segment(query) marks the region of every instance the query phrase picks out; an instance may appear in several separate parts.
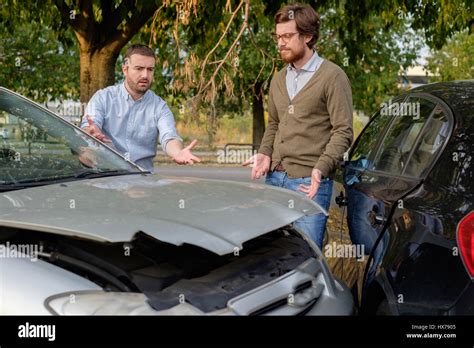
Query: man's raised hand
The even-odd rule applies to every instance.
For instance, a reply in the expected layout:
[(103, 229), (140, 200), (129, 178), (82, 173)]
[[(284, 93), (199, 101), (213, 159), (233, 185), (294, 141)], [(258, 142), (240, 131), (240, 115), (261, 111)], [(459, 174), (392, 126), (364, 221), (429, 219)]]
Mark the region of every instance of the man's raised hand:
[(311, 184), (309, 185), (300, 184), (298, 188), (298, 191), (300, 191), (306, 194), (308, 198), (313, 199), (315, 195), (316, 195), (320, 185), (322, 178), (322, 174), (320, 170), (315, 168), (312, 171), (311, 180)]
[(251, 179), (253, 180), (258, 179), (266, 175), (270, 168), (271, 160), (272, 159), (268, 156), (260, 153), (257, 153), (248, 160), (246, 161), (241, 165), (246, 166), (247, 166), (251, 165), (252, 167)]
[(193, 140), (187, 147), (185, 147), (181, 150), (172, 158), (175, 163), (180, 164), (193, 164), (197, 162), (201, 162), (201, 161), (198, 157), (193, 155), (191, 151), (195, 146), (197, 144), (197, 140)]
[(98, 126), (94, 123), (89, 115), (86, 115), (85, 117), (88, 123), (88, 126), (84, 127), (83, 128), (84, 131), (88, 133), (88, 134), (105, 143), (112, 143), (112, 140), (105, 135)]

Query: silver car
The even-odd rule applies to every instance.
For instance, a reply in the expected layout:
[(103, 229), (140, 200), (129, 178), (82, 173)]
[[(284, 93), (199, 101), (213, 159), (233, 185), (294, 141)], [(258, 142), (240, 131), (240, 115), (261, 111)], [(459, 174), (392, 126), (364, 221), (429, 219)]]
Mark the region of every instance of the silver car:
[(291, 223), (302, 216), (322, 212), (322, 208), (302, 195), (286, 190), (265, 185), (180, 177), (165, 177), (146, 172), (113, 150), (51, 112), (21, 96), (0, 87), (0, 122), (17, 131), (8, 138), (1, 140), (0, 153), (0, 313), (10, 315), (170, 315), (259, 315), (350, 315), (353, 311), (353, 298), (343, 283), (332, 276), (319, 248), (302, 233), (292, 227)]

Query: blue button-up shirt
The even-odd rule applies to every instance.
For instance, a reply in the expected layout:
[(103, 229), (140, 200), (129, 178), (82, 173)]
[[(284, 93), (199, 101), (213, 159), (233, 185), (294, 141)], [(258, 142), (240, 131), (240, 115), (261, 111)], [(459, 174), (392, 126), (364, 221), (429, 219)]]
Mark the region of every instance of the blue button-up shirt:
[(291, 100), (301, 91), (310, 79), (319, 68), (323, 61), (323, 59), (314, 51), (312, 56), (304, 66), (299, 69), (294, 68), (290, 63), (287, 67), (286, 82), (288, 94)]
[[(98, 90), (90, 100), (85, 110), (85, 115), (89, 115), (95, 124), (102, 129), (103, 133), (111, 139), (115, 148), (127, 158), (146, 170), (153, 171), (153, 159), (156, 155), (158, 138), (164, 150), (167, 143), (173, 139), (182, 140), (177, 133), (173, 115), (165, 101), (149, 89), (141, 98), (135, 101), (125, 88), (124, 83)], [(89, 124), (84, 116), (81, 123), (81, 128)]]

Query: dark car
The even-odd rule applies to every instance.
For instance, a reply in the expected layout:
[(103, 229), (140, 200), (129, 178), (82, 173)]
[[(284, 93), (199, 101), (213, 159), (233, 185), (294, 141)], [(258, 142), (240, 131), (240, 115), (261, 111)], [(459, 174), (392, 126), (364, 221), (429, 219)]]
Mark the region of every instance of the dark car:
[(352, 243), (364, 246), (366, 256), (370, 255), (365, 272), (361, 312), (367, 314), (412, 315), (474, 315), (474, 179), (473, 163), (474, 144), (474, 80), (431, 84), (416, 88), (382, 105), (380, 110), (373, 116), (353, 145), (344, 164), (343, 175), (339, 179), (344, 186), (337, 201), (340, 206), (347, 206), (347, 223)]

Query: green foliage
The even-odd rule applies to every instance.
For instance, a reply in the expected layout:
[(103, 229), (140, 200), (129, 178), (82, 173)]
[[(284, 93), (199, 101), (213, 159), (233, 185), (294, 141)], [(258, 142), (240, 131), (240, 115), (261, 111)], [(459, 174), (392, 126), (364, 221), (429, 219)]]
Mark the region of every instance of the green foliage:
[[(399, 93), (397, 81), (400, 70), (416, 63), (417, 56), (425, 35), (426, 42), (434, 47), (446, 40), (456, 27), (469, 27), (472, 20), (472, 3), (461, 0), (435, 2), (427, 0), (386, 0), (347, 1), (341, 0), (303, 1), (308, 3), (319, 12), (322, 18), (322, 29), (318, 52), (324, 57), (335, 62), (345, 70), (352, 83), (354, 108), (371, 115), (382, 101)], [(277, 0), (273, 1), (249, 0), (249, 28), (240, 39), (238, 45), (227, 60), (217, 76), (217, 92), (212, 102), (219, 115), (228, 110), (238, 113), (250, 108), (252, 95), (259, 92), (268, 93), (268, 82), (275, 70), (283, 67), (275, 45), (271, 40), (270, 34), (274, 29), (273, 15), (285, 2)], [(180, 104), (196, 95), (202, 70), (200, 64), (206, 55), (214, 46), (226, 26), (231, 14), (240, 1), (231, 1), (231, 9), (225, 7), (223, 0), (212, 3), (200, 3), (197, 18), (192, 17), (185, 26), (180, 23), (178, 32), (179, 43), (171, 33), (173, 25), (164, 21), (159, 25), (157, 47), (162, 56), (163, 70), (157, 74), (157, 89), (163, 93), (171, 92), (179, 97)], [(236, 18), (225, 38), (215, 50), (211, 60), (217, 62), (223, 58), (236, 36), (243, 21), (243, 13)], [(206, 68), (202, 76), (207, 82), (212, 76), (214, 65)], [(197, 60), (198, 64), (190, 64), (191, 57)]]
[(53, 30), (41, 24), (33, 22), (18, 24), (13, 28), (0, 27), (0, 85), (42, 102), (52, 99), (65, 98), (77, 98), (79, 94), (79, 62), (77, 48), (74, 44), (68, 46), (58, 40)]
[[(197, 11), (180, 16), (178, 11), (195, 2), (191, 0), (173, 1), (153, 1), (123, 0), (101, 1), (48, 0), (32, 2), (13, 0), (0, 0), (0, 83), (40, 100), (66, 95), (77, 96), (79, 85), (79, 58), (75, 34), (82, 33), (91, 39), (92, 48), (106, 44), (130, 22), (142, 28), (130, 42), (151, 42), (158, 55), (157, 66), (153, 90), (165, 97), (172, 94), (175, 108), (186, 104), (197, 93), (200, 80), (209, 81), (218, 62), (225, 55), (238, 33), (244, 19), (242, 11), (236, 16), (227, 34), (215, 51), (204, 73), (200, 64), (218, 40), (240, 0), (196, 1)], [(463, 29), (473, 30), (473, 2), (468, 0), (307, 0), (322, 15), (322, 31), (318, 49), (322, 56), (333, 61), (345, 70), (352, 83), (355, 108), (370, 114), (384, 99), (397, 93), (397, 76), (401, 67), (406, 67), (415, 61), (419, 43), (416, 39), (423, 34), (431, 47), (441, 47), (452, 34)], [(216, 116), (228, 112), (242, 114), (251, 108), (251, 97), (262, 90), (265, 95), (268, 91), (269, 81), (275, 69), (283, 67), (270, 34), (274, 29), (273, 16), (285, 2), (280, 0), (249, 0), (248, 29), (217, 75), (216, 92), (212, 104)], [(430, 64), (446, 67), (440, 73), (440, 78), (447, 79), (472, 76), (472, 36), (467, 36), (466, 43), (457, 48), (450, 41), (445, 48), (449, 58), (436, 54)], [(146, 7), (163, 5), (154, 19), (140, 21), (135, 17)], [(448, 69), (449, 63), (458, 56), (458, 69)], [(119, 61), (116, 66), (116, 77), (121, 77)], [(93, 16), (93, 21), (84, 20), (84, 13)], [(76, 16), (78, 22), (70, 22), (70, 15)]]
[(428, 70), (436, 74), (431, 79), (431, 81), (444, 81), (470, 79), (474, 79), (474, 34), (469, 34), (465, 31), (458, 33), (448, 40), (441, 50), (437, 51), (428, 58), (427, 59), (428, 64), (427, 65)]
[(419, 38), (414, 31), (410, 29), (410, 20), (404, 17), (392, 25), (389, 29), (385, 28), (386, 14), (376, 15), (369, 17), (365, 30), (369, 33), (370, 40), (362, 40), (357, 43), (357, 49), (362, 51), (362, 56), (356, 55), (353, 61), (348, 54), (350, 50), (345, 45), (338, 28), (345, 25), (344, 14), (336, 11), (328, 11), (324, 18), (325, 28), (324, 27), (318, 47), (322, 56), (334, 62), (344, 69), (352, 84), (354, 108), (369, 115), (373, 113), (384, 100), (399, 93), (397, 78), (401, 69), (415, 64), (418, 52), (420, 51), (421, 45)]

